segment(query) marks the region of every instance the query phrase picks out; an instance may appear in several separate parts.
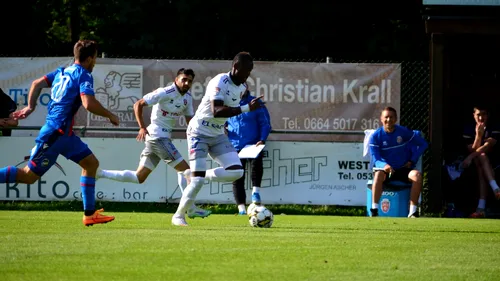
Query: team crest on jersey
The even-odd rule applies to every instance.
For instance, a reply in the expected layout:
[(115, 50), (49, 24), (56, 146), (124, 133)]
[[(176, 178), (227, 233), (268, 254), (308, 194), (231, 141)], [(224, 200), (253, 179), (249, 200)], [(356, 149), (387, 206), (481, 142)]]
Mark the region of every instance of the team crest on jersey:
[(398, 136), (396, 140), (398, 144), (401, 144), (403, 140), (401, 136)]
[(185, 106), (186, 104), (187, 106), (188, 102), (185, 98), (183, 101)]
[(84, 89), (91, 90), (93, 90), (93, 86), (91, 82), (89, 81), (85, 81), (83, 85)]

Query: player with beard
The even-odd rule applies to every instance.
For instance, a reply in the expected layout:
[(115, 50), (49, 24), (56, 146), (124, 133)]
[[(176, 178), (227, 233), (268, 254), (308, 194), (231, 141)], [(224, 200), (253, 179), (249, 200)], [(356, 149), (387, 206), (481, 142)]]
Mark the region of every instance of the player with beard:
[[(178, 70), (177, 75), (173, 84), (169, 86), (160, 88), (146, 95), (134, 104), (134, 113), (140, 129), (136, 140), (145, 142), (145, 147), (141, 154), (139, 164), (136, 171), (126, 170), (98, 170), (97, 178), (104, 178), (122, 182), (142, 184), (156, 167), (161, 160), (177, 171), (178, 177), (178, 183), (182, 191), (186, 188), (189, 170), (189, 166), (172, 142), (171, 135), (177, 121), (180, 116), (185, 116), (188, 123), (194, 114), (192, 97), (189, 91), (192, 85), (195, 75), (194, 70), (182, 68)], [(192, 203), (188, 211), (189, 218), (209, 216), (211, 212), (197, 207)], [(147, 106), (152, 106), (151, 119), (151, 124), (146, 128), (143, 116), (143, 108)], [(186, 173), (187, 177), (183, 174)]]

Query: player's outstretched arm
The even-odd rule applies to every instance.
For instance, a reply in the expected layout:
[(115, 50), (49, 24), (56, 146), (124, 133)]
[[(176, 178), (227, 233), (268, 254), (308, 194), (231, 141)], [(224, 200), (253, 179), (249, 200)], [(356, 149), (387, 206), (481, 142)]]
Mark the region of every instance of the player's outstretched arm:
[(28, 117), (35, 109), (37, 105), (37, 101), (43, 88), (47, 88), (50, 86), (49, 85), (45, 77), (40, 78), (33, 81), (29, 92), (28, 102), (28, 106), (18, 111), (12, 112), (11, 117), (15, 120), (24, 119)]
[(238, 107), (231, 107), (225, 106), (223, 101), (221, 100), (212, 100), (212, 112), (215, 118), (222, 117), (227, 117), (227, 118), (235, 116), (241, 114), (242, 112), (246, 112), (253, 111), (261, 107), (264, 103), (259, 100), (263, 98), (263, 96), (258, 96), (260, 97), (255, 98), (249, 103), (245, 105)]
[(102, 104), (92, 95), (81, 95), (82, 103), (83, 107), (88, 111), (96, 115), (102, 116), (103, 117), (108, 118), (113, 125), (118, 125), (119, 121), (118, 117), (102, 106)]

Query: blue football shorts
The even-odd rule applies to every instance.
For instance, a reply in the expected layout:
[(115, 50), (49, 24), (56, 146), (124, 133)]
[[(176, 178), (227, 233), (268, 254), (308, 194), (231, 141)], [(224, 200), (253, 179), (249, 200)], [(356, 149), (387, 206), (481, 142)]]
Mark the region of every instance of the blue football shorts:
[(92, 152), (86, 144), (77, 136), (72, 133), (68, 134), (64, 134), (61, 130), (41, 130), (40, 134), (37, 138), (35, 147), (32, 149), (28, 165), (31, 171), (40, 176), (46, 173), (56, 162), (59, 155), (62, 155), (68, 159), (78, 164), (83, 159), (92, 154)]

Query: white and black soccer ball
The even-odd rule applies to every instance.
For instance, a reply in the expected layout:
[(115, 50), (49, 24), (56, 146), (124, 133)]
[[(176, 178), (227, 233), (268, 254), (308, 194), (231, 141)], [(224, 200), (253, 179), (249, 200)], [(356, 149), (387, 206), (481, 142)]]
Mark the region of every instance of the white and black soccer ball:
[[(249, 219), (249, 223), (252, 227), (269, 228), (272, 226), (274, 219), (273, 213), (268, 209), (262, 205), (255, 205), (255, 207), (248, 213)], [(250, 210), (250, 205), (249, 208)]]
[(260, 204), (251, 203), (248, 207), (246, 211), (246, 214), (250, 215), (254, 210), (257, 207), (262, 205)]

